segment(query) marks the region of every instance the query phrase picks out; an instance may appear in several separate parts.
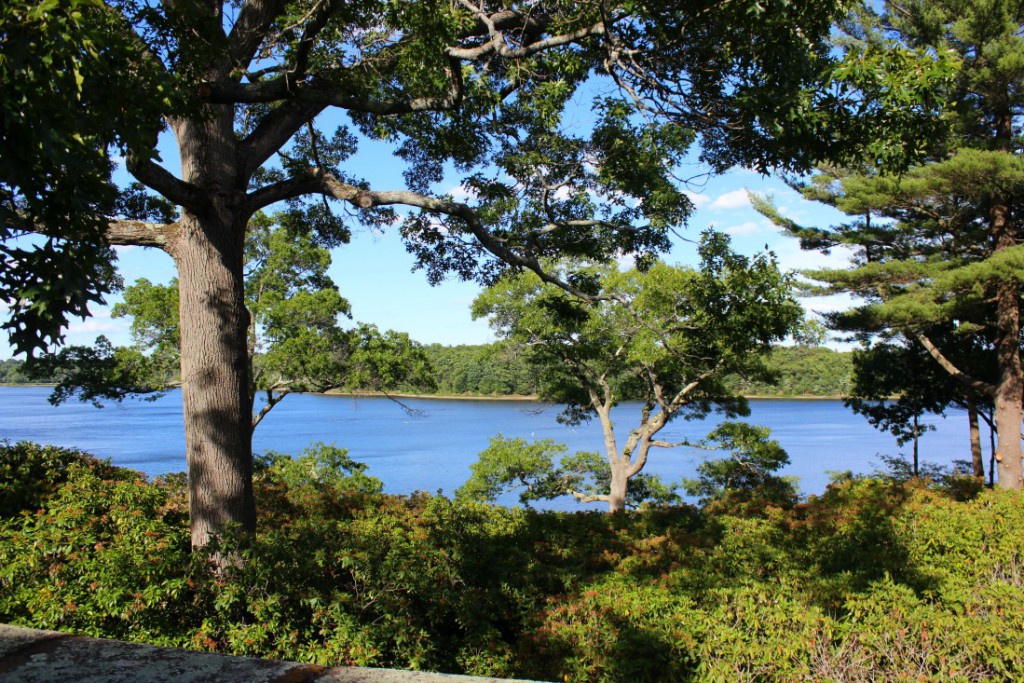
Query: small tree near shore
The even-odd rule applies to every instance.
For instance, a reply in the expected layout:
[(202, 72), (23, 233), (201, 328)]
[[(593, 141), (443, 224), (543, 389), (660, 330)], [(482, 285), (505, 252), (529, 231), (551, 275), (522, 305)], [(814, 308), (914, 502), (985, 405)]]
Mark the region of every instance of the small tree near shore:
[[(261, 213), (254, 218), (246, 250), (246, 305), (250, 315), (248, 338), (249, 398), (253, 430), (274, 406), (294, 391), (365, 390), (388, 392), (410, 387), (428, 391), (434, 387), (433, 371), (422, 347), (403, 333), (392, 331), (380, 332), (375, 326), (361, 323), (344, 330), (339, 320), (350, 315), (350, 309), (327, 272), (331, 262), (330, 252), (305, 235), (295, 233)], [(131, 318), (132, 346), (116, 347), (102, 336), (93, 347), (72, 346), (30, 361), (30, 367), (41, 376), (60, 378), (49, 400), (56, 405), (74, 397), (101, 407), (101, 402), (136, 397), (151, 399), (180, 384), (180, 319), (177, 281), (159, 285), (142, 278), (126, 289), (123, 302), (114, 307), (113, 316)]]
[[(789, 335), (801, 319), (801, 309), (793, 297), (791, 278), (781, 273), (770, 254), (746, 258), (733, 252), (725, 235), (707, 232), (700, 243), (701, 264), (697, 270), (658, 263), (643, 272), (635, 269), (622, 272), (608, 266), (573, 269), (602, 294), (596, 300), (583, 301), (530, 275), (508, 276), (486, 290), (474, 303), (474, 315), (489, 318), (492, 327), (508, 343), (518, 347), (538, 373), (540, 399), (565, 406), (559, 421), (574, 425), (598, 416), (602, 426), (604, 452), (610, 472), (604, 492), (569, 490), (581, 502), (606, 501), (612, 513), (626, 508), (630, 483), (645, 468), (651, 449), (688, 445), (660, 440), (656, 435), (675, 418), (700, 419), (716, 409), (730, 416), (750, 414), (745, 399), (728, 391), (722, 380), (731, 373), (754, 378), (768, 375), (761, 357), (773, 343)], [(611, 417), (612, 408), (626, 398), (641, 400), (639, 420), (622, 442)]]

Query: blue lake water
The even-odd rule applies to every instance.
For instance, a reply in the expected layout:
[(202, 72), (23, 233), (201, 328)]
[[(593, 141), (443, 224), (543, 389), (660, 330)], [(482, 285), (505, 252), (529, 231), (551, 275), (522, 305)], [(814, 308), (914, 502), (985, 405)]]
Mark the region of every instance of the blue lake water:
[[(571, 450), (601, 450), (602, 441), (598, 421), (574, 427), (557, 424), (558, 407), (518, 401), (405, 400), (413, 415), (389, 399), (292, 394), (273, 409), (256, 430), (253, 449), (297, 453), (310, 444), (321, 441), (348, 448), (352, 457), (369, 465), (369, 473), (381, 479), (390, 493), (409, 493), (416, 490), (452, 492), (468, 478), (470, 466), (495, 434), (532, 439), (550, 438), (567, 444)], [(42, 387), (0, 387), (0, 439), (32, 441), (79, 448), (151, 475), (185, 470), (185, 455), (180, 392), (175, 391), (153, 402), (127, 401), (98, 409), (75, 401), (55, 408), (46, 401), (50, 389)], [(863, 419), (833, 400), (752, 400), (749, 422), (767, 426), (789, 454), (792, 463), (782, 473), (798, 477), (803, 494), (822, 492), (832, 471), (870, 472), (882, 466), (876, 455), (909, 452), (910, 444), (900, 449), (890, 435), (876, 431)], [(921, 460), (941, 465), (970, 458), (967, 422), (964, 413), (953, 411), (944, 418), (930, 419), (937, 429), (921, 438)], [(647, 468), (669, 482), (692, 476), (706, 454), (688, 449), (654, 450)], [(701, 439), (720, 419), (714, 415), (705, 421), (671, 423), (662, 433), (664, 440)], [(621, 442), (637, 419), (637, 405), (623, 404), (614, 415)]]

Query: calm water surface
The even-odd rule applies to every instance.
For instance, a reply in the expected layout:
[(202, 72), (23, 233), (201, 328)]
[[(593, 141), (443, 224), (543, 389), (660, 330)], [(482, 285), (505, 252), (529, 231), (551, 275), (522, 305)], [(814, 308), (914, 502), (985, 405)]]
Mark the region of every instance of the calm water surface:
[[(515, 401), (469, 401), (413, 399), (403, 401), (416, 412), (412, 414), (388, 399), (294, 394), (276, 406), (255, 431), (254, 450), (296, 453), (317, 440), (348, 448), (352, 457), (369, 465), (369, 473), (381, 479), (390, 493), (407, 493), (417, 490), (452, 492), (468, 478), (470, 465), (495, 434), (532, 439), (550, 438), (567, 444), (571, 450), (600, 450), (602, 441), (598, 421), (575, 428), (557, 424), (558, 407)], [(151, 475), (185, 470), (185, 463), (180, 391), (175, 391), (153, 402), (128, 401), (99, 409), (75, 401), (55, 408), (46, 401), (50, 389), (41, 387), (0, 387), (0, 439), (32, 441), (79, 448)], [(822, 492), (832, 471), (870, 472), (880, 465), (877, 455), (909, 452), (909, 445), (900, 450), (892, 437), (874, 430), (864, 419), (832, 400), (752, 400), (749, 422), (767, 426), (789, 454), (792, 462), (783, 473), (798, 477), (803, 493)], [(969, 457), (967, 421), (963, 413), (953, 411), (945, 418), (932, 419), (937, 431), (926, 434), (921, 441), (922, 460), (944, 465)], [(703, 454), (687, 449), (655, 450), (647, 467), (670, 482), (694, 474)], [(719, 422), (714, 416), (703, 422), (678, 421), (661, 432), (668, 441), (683, 436), (700, 439)], [(617, 409), (616, 418), (623, 437), (635, 423), (638, 406), (626, 404)]]

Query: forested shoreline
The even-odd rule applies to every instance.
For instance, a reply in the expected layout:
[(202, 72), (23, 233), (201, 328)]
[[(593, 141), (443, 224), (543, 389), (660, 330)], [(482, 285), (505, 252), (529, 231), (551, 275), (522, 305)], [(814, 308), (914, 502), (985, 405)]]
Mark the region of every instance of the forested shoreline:
[[(459, 397), (513, 397), (532, 396), (536, 394), (535, 373), (524, 359), (498, 344), (445, 346), (437, 344), (423, 346), (436, 384), (435, 392), (426, 393), (413, 387), (399, 387), (394, 393), (423, 396), (433, 395)], [(847, 396), (851, 385), (852, 352), (842, 352), (819, 346), (776, 347), (767, 358), (768, 367), (778, 376), (778, 383), (754, 382), (733, 375), (726, 380), (729, 389), (749, 397), (809, 397), (838, 398)], [(38, 377), (27, 372), (23, 360), (0, 360), (0, 385), (54, 384), (59, 377)]]

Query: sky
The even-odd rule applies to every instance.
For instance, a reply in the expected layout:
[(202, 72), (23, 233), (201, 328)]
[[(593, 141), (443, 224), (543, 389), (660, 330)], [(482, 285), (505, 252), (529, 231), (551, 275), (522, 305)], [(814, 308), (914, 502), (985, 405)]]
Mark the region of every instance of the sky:
[[(406, 250), (396, 228), (375, 232), (362, 228), (354, 232), (350, 243), (332, 251), (331, 276), (351, 305), (353, 320), (408, 333), (415, 340), (425, 344), (483, 344), (495, 339), (485, 320), (472, 320), (469, 306), (481, 289), (475, 283), (450, 280), (431, 287), (422, 271), (413, 271), (414, 259)], [(695, 165), (680, 174), (702, 177), (700, 183), (686, 186), (696, 209), (664, 260), (677, 264), (695, 264), (696, 252), (693, 242), (707, 226), (729, 233), (735, 250), (748, 255), (767, 248), (775, 253), (783, 270), (797, 270), (824, 266), (842, 267), (848, 263), (848, 254), (838, 249), (830, 256), (801, 251), (796, 240), (787, 237), (750, 206), (748, 191), (772, 196), (782, 214), (804, 224), (825, 225), (840, 220), (841, 215), (825, 206), (806, 201), (780, 180), (743, 169), (735, 169), (716, 177), (701, 176), (703, 169)], [(366, 178), (375, 189), (401, 189), (401, 162), (394, 157), (390, 147), (364, 141), (358, 154), (345, 164), (354, 175)], [(111, 307), (121, 299), (112, 295), (105, 306), (91, 306), (92, 316), (84, 320), (74, 319), (67, 332), (66, 343), (91, 345), (99, 334), (107, 336), (114, 344), (130, 344), (129, 320), (111, 318)], [(175, 276), (172, 259), (160, 250), (135, 247), (117, 248), (119, 270), (127, 285), (142, 277), (161, 284)], [(848, 307), (851, 302), (845, 296), (803, 300), (806, 309), (819, 312)], [(161, 153), (168, 170), (178, 171), (172, 142), (168, 140), (161, 144)], [(459, 196), (458, 179), (454, 177), (438, 186), (436, 190)], [(0, 339), (0, 358), (11, 358), (14, 352)], [(119, 182), (126, 182), (128, 174), (118, 171)]]

